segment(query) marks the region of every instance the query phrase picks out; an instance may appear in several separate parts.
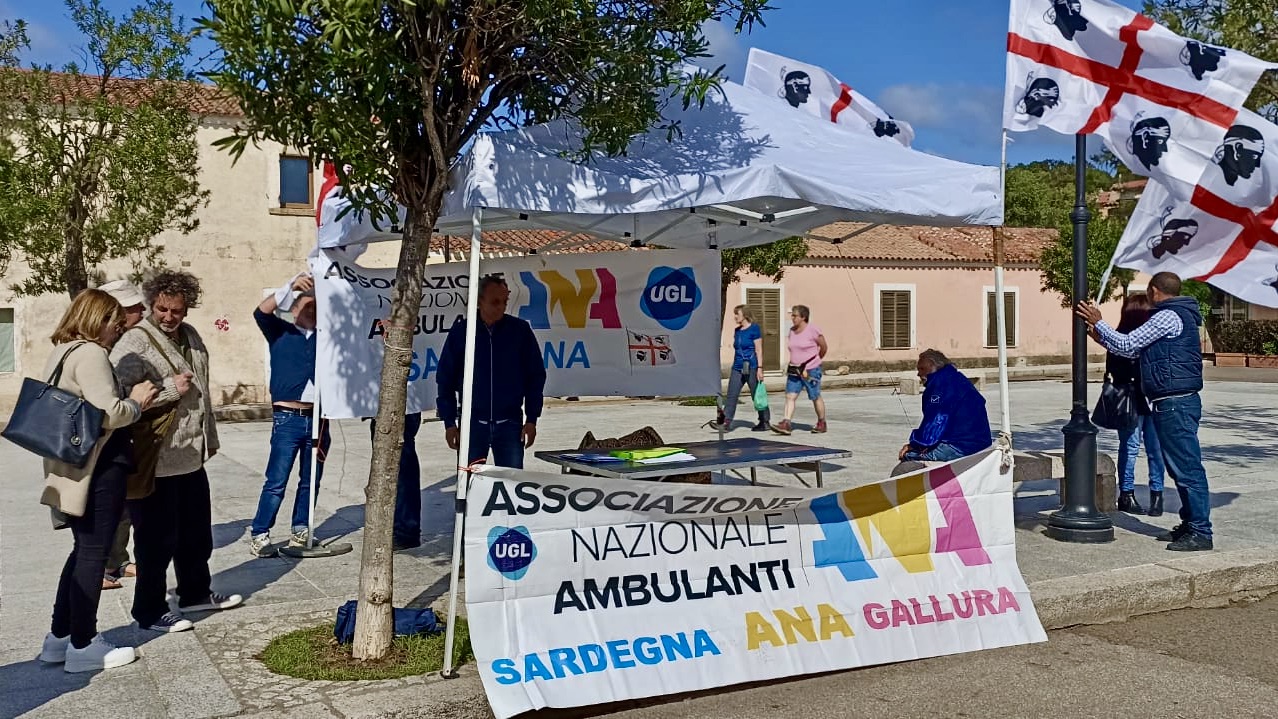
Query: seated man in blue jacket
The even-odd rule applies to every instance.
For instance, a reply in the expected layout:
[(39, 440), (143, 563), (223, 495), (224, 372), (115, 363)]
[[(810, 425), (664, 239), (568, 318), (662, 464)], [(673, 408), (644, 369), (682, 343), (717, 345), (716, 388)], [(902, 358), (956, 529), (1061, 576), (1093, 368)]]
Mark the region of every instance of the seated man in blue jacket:
[[(472, 391), (467, 399), (472, 405), (471, 429), (467, 465), (483, 458), (498, 466), (522, 468), (524, 449), (532, 446), (536, 436), (536, 423), (543, 408), (543, 393), (546, 377), (541, 347), (528, 322), (505, 313), (510, 292), (504, 279), (491, 275), (481, 278), (478, 289), (478, 319)], [(437, 371), (438, 413), (445, 426), (446, 442), (455, 451), (460, 445), (459, 402), (462, 388), (467, 324), (460, 319), (451, 328), (442, 349)]]
[(923, 418), (919, 428), (912, 431), (908, 443), (901, 448), (898, 458), (903, 461), (950, 461), (979, 452), (992, 444), (992, 437), (985, 405), (985, 400), (967, 377), (951, 364), (947, 357), (938, 350), (929, 349), (920, 354), (917, 364), (917, 372), (925, 387), (922, 397)]

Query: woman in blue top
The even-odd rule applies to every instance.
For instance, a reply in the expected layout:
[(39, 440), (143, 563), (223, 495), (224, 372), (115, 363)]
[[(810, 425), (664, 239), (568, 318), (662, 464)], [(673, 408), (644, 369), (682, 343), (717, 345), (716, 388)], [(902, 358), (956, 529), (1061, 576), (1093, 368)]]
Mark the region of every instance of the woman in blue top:
[[(730, 430), (743, 383), (749, 386), (752, 398), (757, 384), (763, 380), (763, 371), (760, 365), (762, 349), (762, 330), (756, 323), (752, 312), (746, 305), (739, 305), (734, 308), (734, 318), (736, 326), (733, 339), (734, 356), (723, 414), (722, 429)], [(759, 422), (751, 429), (755, 431), (765, 431), (769, 430), (770, 412), (766, 408), (758, 412)], [(719, 423), (711, 423), (717, 431), (720, 427)]]

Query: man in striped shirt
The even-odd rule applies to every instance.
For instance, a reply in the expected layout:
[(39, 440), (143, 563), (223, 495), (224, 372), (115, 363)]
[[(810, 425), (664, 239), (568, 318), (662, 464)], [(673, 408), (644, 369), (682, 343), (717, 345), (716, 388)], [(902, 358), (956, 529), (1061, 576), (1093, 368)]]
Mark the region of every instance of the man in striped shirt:
[(1205, 551), (1213, 548), (1209, 489), (1197, 434), (1201, 416), (1202, 362), (1198, 329), (1202, 320), (1197, 301), (1190, 297), (1181, 297), (1181, 279), (1173, 273), (1160, 271), (1151, 280), (1147, 293), (1155, 306), (1155, 312), (1148, 321), (1128, 334), (1118, 333), (1103, 320), (1099, 309), (1091, 302), (1079, 302), (1075, 312), (1089, 323), (1091, 336), (1112, 353), (1139, 360), (1141, 390), (1150, 403), (1153, 422), (1168, 472), (1175, 482), (1181, 503), (1179, 525), (1156, 538), (1169, 543), (1167, 549), (1174, 551)]

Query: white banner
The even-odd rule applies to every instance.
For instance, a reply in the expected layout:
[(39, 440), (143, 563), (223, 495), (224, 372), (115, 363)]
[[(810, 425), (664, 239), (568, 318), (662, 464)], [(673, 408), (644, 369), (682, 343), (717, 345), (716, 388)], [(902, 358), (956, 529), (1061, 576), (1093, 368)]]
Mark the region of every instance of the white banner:
[[(511, 291), (507, 312), (528, 322), (543, 345), (543, 359), (548, 372), (545, 396), (599, 395), (660, 396), (708, 395), (719, 392), (720, 267), (718, 251), (656, 250), (631, 252), (564, 254), (483, 260), (482, 273), (502, 275)], [(381, 323), (388, 317), (395, 269), (370, 269), (353, 264), (340, 252), (326, 251), (311, 260), (318, 301), (317, 375), (325, 418), (373, 417), (377, 412), (384, 339)], [(420, 316), (415, 328), (412, 365), (409, 373), (408, 412), (429, 411), (435, 407), (438, 360), (450, 327), (466, 314), (469, 281), (465, 262), (427, 266)]]
[(914, 131), (908, 123), (896, 119), (860, 93), (841, 81), (825, 69), (761, 50), (753, 47), (749, 53), (743, 85), (774, 96), (795, 108), (852, 130), (882, 138), (890, 138), (909, 148), (914, 138)]
[(467, 505), (465, 533), (466, 597), (471, 642), (488, 698), (498, 719), (539, 708), (586, 705), (1047, 640), (1015, 560), (1011, 472), (1000, 472), (997, 450), (919, 473), (845, 491), (631, 482), (485, 467), (474, 478)]

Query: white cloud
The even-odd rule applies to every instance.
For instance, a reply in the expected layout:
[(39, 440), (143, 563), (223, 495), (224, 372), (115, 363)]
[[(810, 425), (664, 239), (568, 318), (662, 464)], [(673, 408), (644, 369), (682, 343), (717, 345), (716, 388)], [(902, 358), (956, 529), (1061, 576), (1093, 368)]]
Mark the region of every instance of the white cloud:
[(747, 50), (741, 43), (742, 36), (735, 33), (732, 26), (721, 22), (707, 22), (702, 26), (702, 30), (709, 44), (710, 57), (696, 59), (696, 65), (711, 71), (721, 65), (726, 66), (724, 71), (727, 76), (737, 81), (744, 77), (744, 73)]

